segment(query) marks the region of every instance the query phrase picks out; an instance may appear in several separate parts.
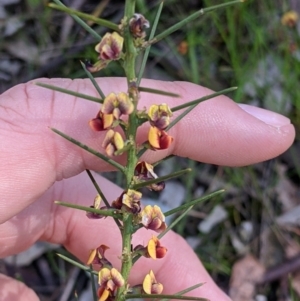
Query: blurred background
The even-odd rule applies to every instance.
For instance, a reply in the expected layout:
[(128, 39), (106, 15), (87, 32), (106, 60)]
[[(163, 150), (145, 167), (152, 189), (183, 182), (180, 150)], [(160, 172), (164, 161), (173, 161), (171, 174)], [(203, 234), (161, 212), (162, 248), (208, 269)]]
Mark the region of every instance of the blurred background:
[[(240, 168), (230, 168), (197, 163), (184, 159), (170, 159), (159, 167), (158, 175), (191, 166), (194, 170), (190, 175), (167, 184), (166, 190), (160, 196), (149, 194), (145, 202), (159, 201), (166, 209), (178, 204), (223, 188), (227, 189), (225, 193), (194, 208), (175, 230), (184, 236), (217, 282), (235, 301), (300, 300), (300, 187), (300, 143), (299, 138), (300, 116), (300, 0), (274, 0), (254, 1), (249, 0), (243, 3), (209, 12), (152, 47), (144, 77), (172, 81), (176, 80), (191, 81), (217, 91), (236, 85), (238, 90), (228, 95), (236, 101), (266, 108), (288, 116), (294, 124), (298, 133), (293, 146), (278, 158), (252, 166)], [(16, 84), (40, 77), (58, 77), (81, 78), (86, 77), (79, 61), (84, 59), (96, 61), (97, 57), (94, 47), (97, 41), (89, 35), (70, 17), (64, 13), (47, 8), (47, 0), (0, 0), (0, 94)], [(78, 294), (80, 300), (89, 300), (87, 288), (89, 284), (88, 276), (77, 268), (69, 265), (57, 257), (53, 250), (66, 253), (61, 247), (39, 243), (26, 252), (0, 261), (0, 271), (25, 282), (37, 292), (42, 300), (57, 300), (62, 301), (75, 300), (74, 291)], [(228, 2), (224, 0), (166, 0), (164, 6), (157, 31), (159, 33), (201, 8)], [(124, 1), (95, 0), (64, 0), (64, 5), (118, 23), (123, 15)], [(152, 24), (160, 1), (137, 0), (137, 8)], [(116, 63), (111, 63), (109, 67), (99, 72), (95, 76), (124, 76)], [(90, 24), (102, 36), (105, 32), (105, 28)]]

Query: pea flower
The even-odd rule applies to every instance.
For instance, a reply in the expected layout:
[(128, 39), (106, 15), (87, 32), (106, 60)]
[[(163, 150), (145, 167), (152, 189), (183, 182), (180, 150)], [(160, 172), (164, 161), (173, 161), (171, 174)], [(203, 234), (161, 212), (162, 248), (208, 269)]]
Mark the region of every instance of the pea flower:
[(130, 18), (129, 25), (130, 31), (132, 34), (134, 38), (140, 38), (144, 39), (146, 35), (145, 29), (150, 27), (150, 23), (149, 22), (142, 14), (136, 13), (135, 13), (131, 19)]
[(173, 141), (173, 137), (172, 137), (165, 132), (166, 131), (161, 130), (154, 126), (151, 126), (148, 135), (148, 141), (153, 150), (167, 149), (170, 146)]
[(142, 211), (140, 214), (141, 220), (142, 225), (147, 229), (149, 229), (153, 230), (157, 232), (160, 232), (166, 229), (165, 217), (161, 210), (159, 206), (155, 205), (152, 207), (151, 205), (147, 205)]
[(99, 271), (98, 276), (98, 282), (100, 286), (97, 293), (99, 298), (99, 301), (104, 301), (106, 300), (113, 295), (114, 291), (119, 287), (122, 287), (125, 283), (123, 276), (120, 274), (118, 270), (114, 268), (110, 269), (106, 268), (103, 268)]
[[(106, 205), (101, 207), (101, 202), (102, 200), (99, 194), (95, 197), (94, 202), (92, 206), (90, 206), (90, 208), (99, 209), (107, 209)], [(92, 212), (86, 212), (86, 216), (90, 219), (99, 219), (105, 217), (100, 214), (99, 214)]]
[(172, 115), (172, 113), (168, 105), (166, 104), (162, 104), (160, 105), (151, 105), (148, 111), (148, 115), (150, 120), (150, 124), (155, 127), (156, 127), (161, 130), (162, 130), (166, 129), (170, 122), (170, 118)]
[(130, 208), (133, 213), (137, 213), (140, 212), (141, 208), (140, 202), (142, 195), (142, 193), (131, 189), (128, 189), (126, 193), (123, 194), (122, 199), (122, 203), (128, 207), (129, 208)]
[[(155, 173), (152, 165), (144, 161), (140, 161), (142, 162), (138, 162), (135, 168), (135, 179), (139, 182), (147, 181), (158, 178), (158, 177)], [(162, 182), (155, 183), (147, 186), (147, 188), (150, 190), (157, 191), (161, 191), (165, 188), (165, 184), (162, 180)]]
[(100, 268), (106, 267), (107, 268), (112, 268), (112, 264), (105, 258), (104, 254), (107, 249), (109, 249), (109, 247), (105, 245), (102, 244), (97, 248), (90, 251), (90, 254), (87, 263), (87, 265), (95, 264), (100, 266)]
[(120, 58), (123, 46), (123, 43), (124, 39), (116, 32), (111, 33), (106, 33), (100, 42), (95, 46), (95, 50), (99, 53), (99, 57), (98, 58), (103, 61), (117, 60)]
[(295, 27), (299, 19), (299, 16), (296, 11), (288, 11), (282, 16), (281, 21), (282, 25), (290, 27)]
[(146, 294), (161, 294), (163, 290), (163, 285), (160, 283), (158, 283), (152, 270), (150, 270), (149, 274), (146, 275), (143, 282), (143, 289)]
[(150, 258), (151, 257), (153, 259), (162, 258), (166, 255), (167, 251), (167, 249), (161, 245), (160, 241), (159, 240), (156, 236), (152, 236), (152, 237), (149, 241), (147, 246), (147, 250)]
[(112, 207), (116, 209), (121, 209), (125, 205), (127, 210), (135, 214), (140, 212), (141, 210), (141, 206), (140, 202), (142, 195), (142, 193), (131, 189), (127, 189), (129, 190), (123, 192), (116, 200), (112, 202)]
[(120, 133), (118, 132), (116, 132), (111, 129), (109, 130), (108, 130), (102, 144), (102, 146), (105, 150), (107, 155), (109, 156), (113, 156), (114, 155), (116, 151), (123, 149), (124, 145), (124, 141)]
[(127, 115), (131, 114), (134, 110), (134, 106), (127, 93), (122, 92), (117, 95), (115, 93), (111, 93), (105, 97), (103, 104), (101, 108), (101, 112), (104, 114), (113, 115), (114, 119), (119, 119), (122, 114)]
[(102, 110), (100, 110), (95, 118), (89, 121), (89, 126), (95, 131), (101, 131), (105, 130), (109, 128), (113, 125), (114, 119), (114, 118), (113, 114), (105, 114), (100, 111)]
[(156, 236), (152, 236), (152, 237), (149, 241), (146, 247), (145, 247), (141, 245), (137, 245), (134, 249), (134, 251), (138, 254), (143, 256), (147, 258), (157, 259), (165, 257), (167, 250), (166, 248), (162, 246), (159, 240)]
[(96, 72), (104, 68), (113, 60), (119, 60), (121, 57), (124, 39), (116, 32), (112, 32), (114, 33), (106, 33), (100, 42), (95, 46), (95, 50), (99, 53), (98, 59), (100, 59), (94, 64), (89, 63), (91, 62), (86, 62), (86, 68), (91, 72)]

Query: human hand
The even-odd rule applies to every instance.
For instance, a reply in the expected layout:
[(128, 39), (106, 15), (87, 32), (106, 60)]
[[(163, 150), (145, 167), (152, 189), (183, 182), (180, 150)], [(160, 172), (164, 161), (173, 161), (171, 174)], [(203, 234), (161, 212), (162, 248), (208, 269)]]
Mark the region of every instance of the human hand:
[[(52, 201), (57, 200), (90, 206), (97, 192), (85, 173), (81, 173), (86, 169), (104, 171), (110, 168), (107, 164), (52, 132), (48, 127), (53, 127), (100, 151), (104, 133), (92, 131), (87, 125), (88, 121), (95, 116), (99, 109), (98, 104), (42, 88), (30, 83), (15, 86), (0, 96), (0, 220), (0, 258), (15, 254), (29, 247), (38, 240), (42, 240), (63, 245), (78, 258), (85, 262), (90, 250), (102, 244), (110, 246), (106, 254), (110, 261), (118, 267), (119, 262), (118, 257), (121, 249), (119, 232), (111, 219), (99, 220), (87, 219), (84, 212), (55, 205)], [(272, 112), (244, 105), (238, 106), (224, 95), (201, 103), (170, 131), (175, 140), (169, 149), (162, 151), (148, 152), (146, 160), (152, 162), (172, 153), (179, 156), (188, 157), (198, 161), (221, 165), (234, 166), (246, 165), (272, 158), (285, 151), (293, 142), (295, 131), (288, 118)], [(173, 293), (200, 282), (206, 282), (203, 286), (188, 294), (221, 301), (230, 300), (216, 286), (196, 256), (183, 239), (173, 232), (164, 237), (162, 241), (169, 251), (164, 260), (151, 261), (141, 258), (132, 271), (131, 284), (141, 283), (144, 275), (153, 269), (158, 280), (164, 284), (164, 293)], [(154, 103), (167, 102), (171, 107), (211, 93), (208, 89), (189, 83), (143, 80), (143, 86), (174, 92), (182, 95), (184, 99), (159, 96), (143, 93), (140, 103), (141, 107)], [(38, 300), (37, 296), (21, 283), (0, 274), (0, 301), (21, 300)], [(89, 80), (42, 79), (38, 81), (97, 96)], [(97, 81), (105, 94), (126, 90), (126, 79), (114, 78), (102, 78)], [(108, 200), (115, 200), (120, 194), (122, 190), (100, 176), (94, 175)], [(152, 231), (142, 230), (135, 234), (134, 239), (135, 243), (146, 242)], [(142, 129), (140, 135), (142, 141), (146, 134)]]

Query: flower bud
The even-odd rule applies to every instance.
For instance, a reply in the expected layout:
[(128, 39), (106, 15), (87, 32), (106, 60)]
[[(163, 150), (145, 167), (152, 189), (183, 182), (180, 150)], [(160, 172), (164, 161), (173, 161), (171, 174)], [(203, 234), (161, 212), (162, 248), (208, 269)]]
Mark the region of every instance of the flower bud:
[(135, 13), (133, 17), (130, 19), (129, 24), (130, 31), (132, 34), (134, 38), (145, 38), (146, 34), (145, 29), (150, 27), (150, 24), (148, 20), (141, 14)]

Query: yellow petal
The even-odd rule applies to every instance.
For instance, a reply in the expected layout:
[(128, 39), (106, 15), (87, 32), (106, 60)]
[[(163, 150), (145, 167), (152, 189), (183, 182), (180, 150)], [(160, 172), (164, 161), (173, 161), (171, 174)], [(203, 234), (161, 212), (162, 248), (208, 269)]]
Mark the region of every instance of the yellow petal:
[(151, 294), (151, 288), (152, 284), (151, 277), (149, 274), (147, 274), (144, 279), (143, 284), (143, 289), (146, 294)]
[(151, 146), (156, 149), (160, 149), (160, 139), (159, 141), (160, 135), (160, 130), (158, 128), (151, 126), (149, 130), (148, 136), (148, 140)]
[(119, 150), (123, 149), (124, 145), (124, 141), (120, 133), (119, 132), (115, 132), (114, 137), (114, 144), (117, 150)]
[(111, 270), (111, 275), (112, 279), (116, 286), (120, 287), (124, 285), (125, 283), (124, 279), (123, 277), (117, 269), (113, 268)]
[(106, 289), (105, 289), (102, 294), (98, 300), (99, 301), (104, 301), (108, 299), (109, 295), (109, 291)]
[(91, 249), (88, 260), (86, 264), (88, 265), (92, 264), (93, 261), (96, 255), (97, 251), (98, 250), (94, 249), (92, 251)]
[(152, 259), (156, 259), (156, 244), (154, 240), (152, 239), (150, 239), (147, 246), (147, 250), (149, 255)]
[(107, 268), (103, 268), (99, 271), (98, 276), (98, 283), (101, 285), (106, 282), (111, 278), (111, 273), (109, 269)]

